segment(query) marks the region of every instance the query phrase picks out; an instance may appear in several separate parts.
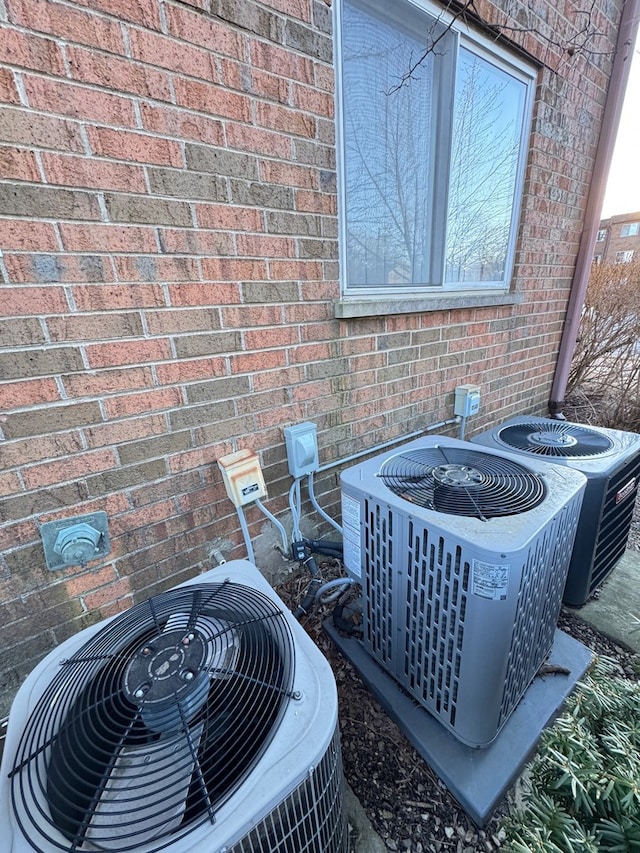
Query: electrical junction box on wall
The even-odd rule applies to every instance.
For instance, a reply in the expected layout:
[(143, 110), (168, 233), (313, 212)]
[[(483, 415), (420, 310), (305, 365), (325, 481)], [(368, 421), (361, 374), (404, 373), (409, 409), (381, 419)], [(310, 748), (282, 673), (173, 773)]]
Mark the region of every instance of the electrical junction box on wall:
[(454, 413), (456, 416), (465, 417), (477, 414), (480, 407), (480, 386), (471, 384), (458, 386), (455, 390), (454, 407)]
[(249, 449), (244, 449), (218, 459), (218, 465), (220, 469), (228, 496), (236, 507), (240, 507), (266, 496), (266, 488), (257, 453)]
[(298, 478), (316, 471), (319, 466), (319, 461), (317, 439), (317, 425), (311, 421), (284, 428), (284, 433), (289, 471), (292, 477)]

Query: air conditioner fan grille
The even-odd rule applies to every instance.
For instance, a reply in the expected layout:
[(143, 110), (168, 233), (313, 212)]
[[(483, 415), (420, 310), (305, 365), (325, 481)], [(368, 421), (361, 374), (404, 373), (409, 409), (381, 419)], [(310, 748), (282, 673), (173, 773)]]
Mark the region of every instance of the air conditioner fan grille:
[(10, 776), (15, 815), (34, 850), (76, 850), (135, 851), (143, 845), (146, 853), (163, 849), (204, 822), (215, 822), (217, 809), (238, 789), (261, 758), (277, 730), (292, 690), (295, 648), (286, 618), (271, 599), (244, 585), (226, 582), (179, 588), (152, 598), (117, 617), (65, 662), (38, 701), (26, 725)]
[(485, 519), (513, 515), (533, 509), (543, 500), (546, 493), (543, 481), (537, 474), (509, 459), (493, 454), (447, 446), (435, 446), (428, 448), (420, 448), (395, 455), (384, 462), (378, 475), (389, 489), (401, 498), (421, 507), (448, 514)]
[(525, 452), (541, 456), (556, 458), (586, 458), (598, 456), (608, 452), (612, 449), (613, 443), (609, 437), (598, 431), (572, 423), (559, 421), (546, 423), (536, 422), (512, 424), (498, 430), (498, 439), (507, 446)]

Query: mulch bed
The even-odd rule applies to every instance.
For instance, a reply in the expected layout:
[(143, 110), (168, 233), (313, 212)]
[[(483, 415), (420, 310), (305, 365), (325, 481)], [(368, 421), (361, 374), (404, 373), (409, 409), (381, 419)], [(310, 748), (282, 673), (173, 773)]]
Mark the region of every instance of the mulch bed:
[[(497, 822), (508, 806), (508, 801), (502, 804), (489, 824), (482, 831), (476, 827), (377, 702), (351, 666), (336, 650), (321, 626), (333, 607), (327, 606), (303, 620), (302, 624), (330, 662), (337, 682), (341, 736), (345, 776), (376, 831), (385, 842), (387, 849), (417, 853), (491, 853), (500, 849), (503, 839)], [(563, 607), (559, 622), (560, 628), (595, 652), (617, 659), (626, 678), (638, 679), (633, 655), (583, 622), (576, 611)], [(276, 590), (292, 610), (303, 597), (309, 580), (309, 574), (296, 572), (284, 581)], [(323, 576), (330, 578), (339, 574), (339, 563), (329, 561), (322, 566)]]

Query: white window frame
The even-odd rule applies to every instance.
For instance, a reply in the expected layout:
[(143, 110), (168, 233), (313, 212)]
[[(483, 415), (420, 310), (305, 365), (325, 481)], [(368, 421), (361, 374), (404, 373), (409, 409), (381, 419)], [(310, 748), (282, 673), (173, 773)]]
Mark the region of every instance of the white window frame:
[(607, 235), (606, 229), (600, 229), (597, 234), (596, 242), (600, 242), (605, 240), (606, 238), (606, 233)]
[(620, 237), (630, 237), (637, 236), (640, 232), (640, 222), (635, 222), (633, 223), (629, 223), (621, 226)]
[[(536, 69), (530, 64), (508, 52), (494, 41), (473, 30), (461, 20), (456, 20), (442, 8), (426, 0), (402, 0), (424, 11), (456, 33), (458, 50), (461, 45), (522, 81), (525, 87), (525, 93), (520, 140), (520, 151), (514, 189), (514, 197), (504, 275), (502, 282), (480, 282), (446, 283), (444, 272), (444, 251), (441, 252), (443, 262), (437, 281), (428, 284), (384, 285), (350, 287), (346, 279), (346, 187), (344, 164), (345, 133), (344, 128), (344, 109), (342, 95), (342, 0), (335, 0), (337, 131), (338, 143), (338, 180), (340, 252), (343, 262), (340, 266), (342, 301), (386, 301), (392, 311), (412, 310), (410, 305), (403, 310), (402, 304), (418, 299), (422, 302), (432, 300), (440, 305), (444, 301), (450, 304), (455, 297), (467, 294), (503, 296), (510, 294), (524, 187), (524, 177), (529, 154), (532, 116), (536, 82)], [(444, 238), (447, 214), (446, 204), (441, 204), (437, 211), (443, 221), (436, 224)], [(346, 310), (337, 312), (337, 316), (355, 316)]]
[(634, 255), (634, 250), (616, 251), (615, 259), (616, 263), (620, 264), (623, 263), (632, 263)]

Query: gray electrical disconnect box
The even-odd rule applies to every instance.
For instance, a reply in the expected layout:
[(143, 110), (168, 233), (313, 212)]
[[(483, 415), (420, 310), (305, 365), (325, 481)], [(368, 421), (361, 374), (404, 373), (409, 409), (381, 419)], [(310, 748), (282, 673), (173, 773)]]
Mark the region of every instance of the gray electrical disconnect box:
[(312, 422), (304, 422), (284, 429), (288, 466), (291, 477), (298, 478), (316, 471), (319, 465), (317, 438), (317, 425)]
[(480, 386), (471, 384), (458, 386), (455, 390), (454, 405), (454, 415), (462, 417), (467, 417), (478, 413), (480, 406)]

